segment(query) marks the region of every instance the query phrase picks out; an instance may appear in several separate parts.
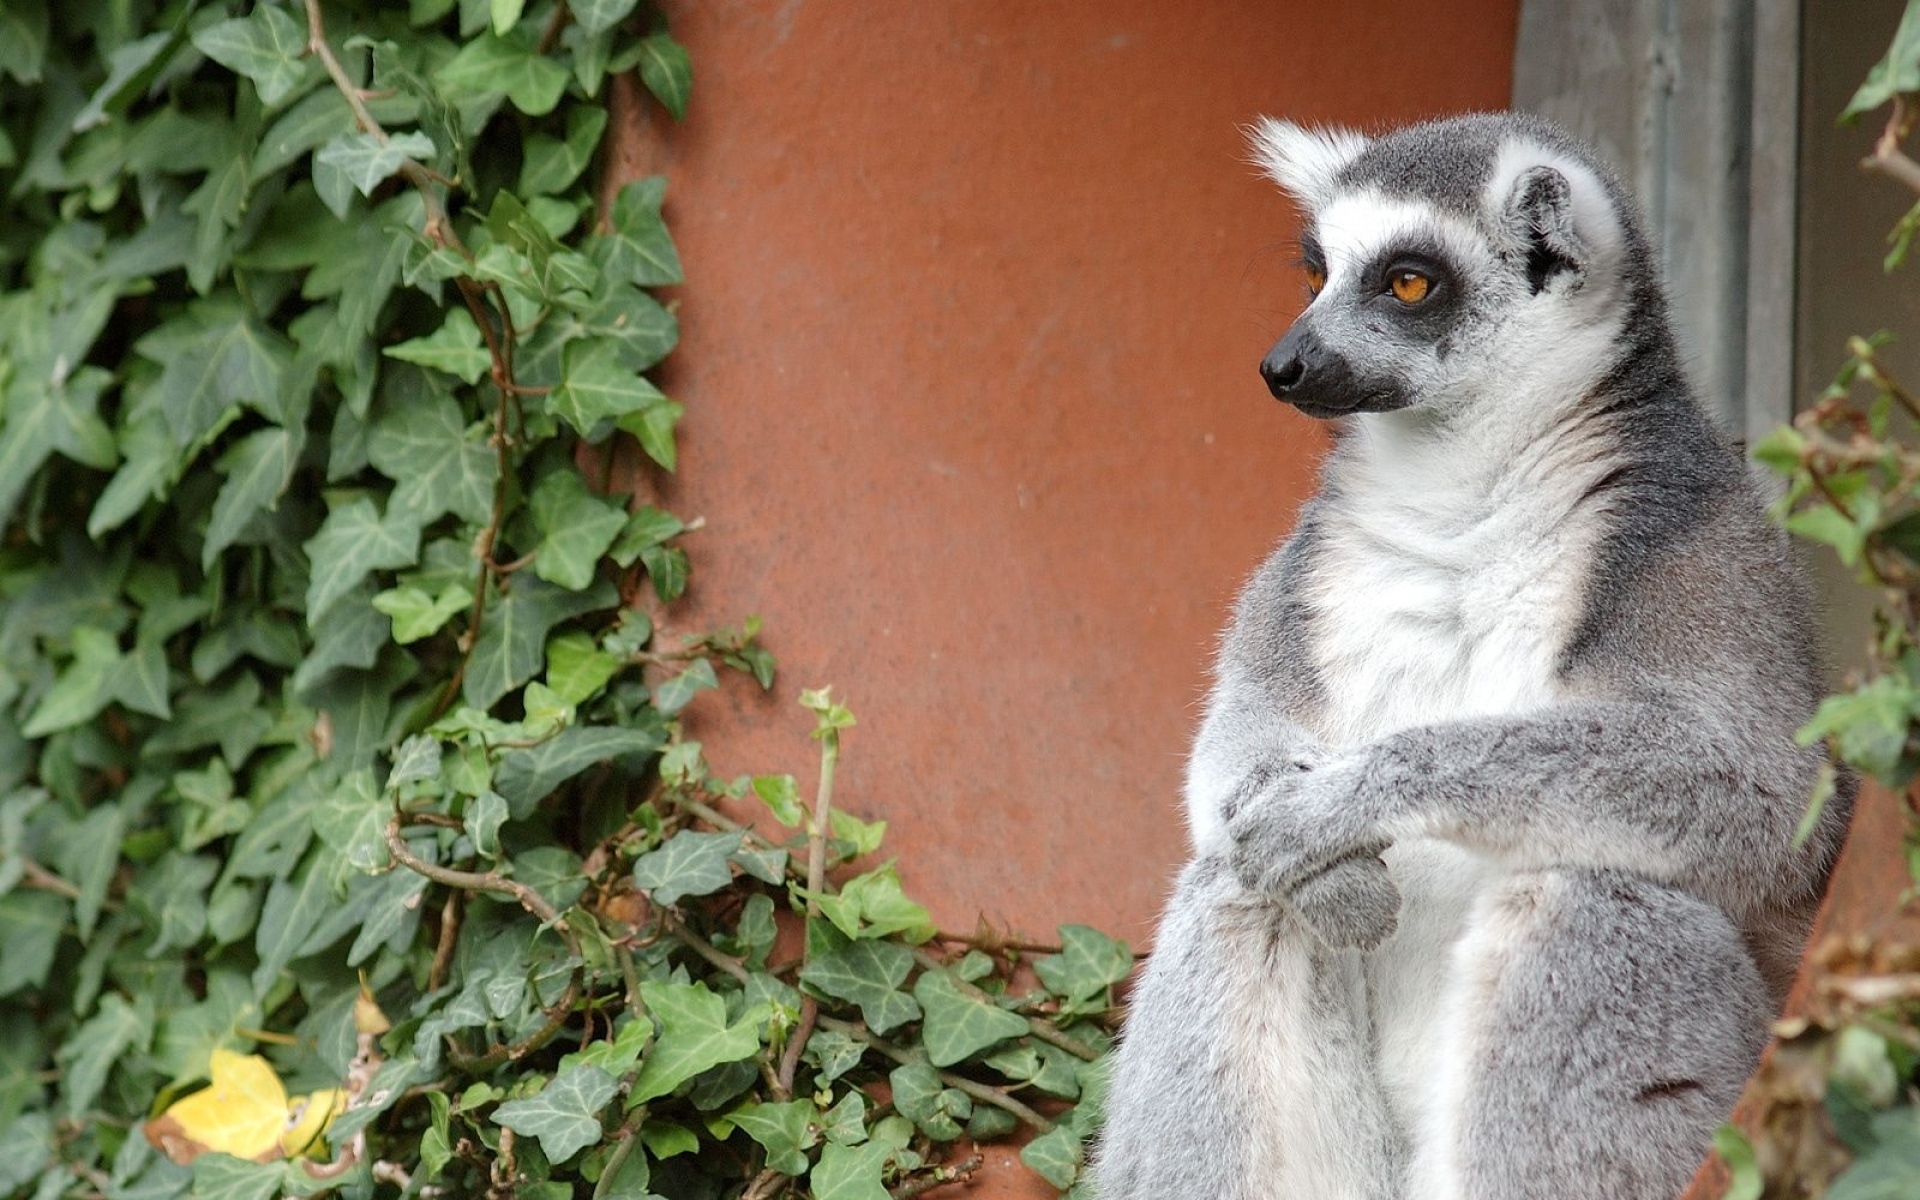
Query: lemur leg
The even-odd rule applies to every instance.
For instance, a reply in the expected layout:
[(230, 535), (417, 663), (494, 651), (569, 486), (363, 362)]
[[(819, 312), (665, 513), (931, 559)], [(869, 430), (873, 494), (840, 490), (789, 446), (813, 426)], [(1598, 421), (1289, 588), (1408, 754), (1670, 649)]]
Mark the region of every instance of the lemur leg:
[(1284, 906), (1242, 889), (1223, 857), (1213, 856), (1193, 862), (1183, 873), (1159, 930), (1151, 959), (1131, 998), (1129, 1018), (1116, 1058), (1102, 1141), (1094, 1156), (1094, 1191), (1099, 1200), (1393, 1200), (1402, 1159), (1376, 1080), (1358, 952), (1329, 949)]
[(1549, 870), (1517, 873), (1484, 895), (1455, 954), (1452, 996), (1455, 1033), (1445, 1048), (1426, 1112), (1418, 1127), (1407, 1195), (1449, 1200), (1673, 1200), (1684, 1188), (1759, 1057), (1770, 1009), (1766, 989), (1735, 928), (1720, 911), (1682, 892), (1625, 873)]

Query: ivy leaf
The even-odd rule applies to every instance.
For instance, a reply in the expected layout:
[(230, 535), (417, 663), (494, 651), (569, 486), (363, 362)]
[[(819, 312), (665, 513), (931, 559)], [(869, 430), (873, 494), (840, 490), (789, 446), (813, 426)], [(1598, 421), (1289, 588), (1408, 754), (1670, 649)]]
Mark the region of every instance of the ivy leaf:
[(277, 106), (299, 86), (305, 76), (306, 32), (282, 9), (261, 5), (246, 17), (217, 22), (197, 30), (191, 39), (196, 48), (216, 62), (252, 80), (262, 102), (269, 107)]
[[(566, 135), (562, 140), (537, 132), (526, 139), (518, 191), (527, 196), (556, 194), (571, 186), (589, 164), (607, 125), (607, 112), (598, 106), (577, 106), (568, 110)], [(576, 21), (584, 21), (584, 15), (576, 4), (569, 9)]]
[(923, 1039), (930, 1060), (935, 1066), (944, 1067), (956, 1064), (1007, 1039), (1025, 1035), (1029, 1028), (1027, 1020), (1019, 1015), (996, 1007), (962, 992), (945, 970), (928, 970), (915, 982), (914, 995), (924, 1012)]
[(1898, 95), (1920, 90), (1920, 14), (1909, 5), (1904, 12), (1886, 54), (1870, 68), (1864, 80), (1842, 113), (1842, 119), (1851, 119), (1877, 108)]
[(13, 77), (16, 82), (31, 85), (40, 82), (49, 33), (48, 14), (46, 0), (11, 0), (0, 8), (0, 70)]
[(1123, 981), (1132, 971), (1133, 959), (1127, 945), (1083, 924), (1060, 926), (1062, 953), (1038, 958), (1033, 964), (1036, 973), (1049, 990), (1074, 1002), (1085, 1002), (1101, 996), (1109, 986)]
[(802, 982), (820, 994), (858, 1005), (869, 1028), (881, 1034), (920, 1017), (922, 1009), (912, 996), (900, 990), (915, 964), (912, 952), (899, 944), (886, 941), (856, 941), (811, 958), (798, 976)]
[(792, 775), (760, 775), (752, 780), (752, 789), (778, 821), (790, 828), (796, 828), (805, 822), (805, 814), (800, 801), (797, 782)]
[(385, 839), (385, 829), (393, 815), (393, 807), (374, 784), (372, 770), (361, 768), (346, 775), (329, 793), (313, 812), (313, 828), (318, 837), (337, 852), (353, 869), (368, 872), (384, 869), (390, 861), (390, 851)]
[[(117, 528), (140, 509), (150, 499), (158, 497), (179, 470), (181, 448), (172, 437), (164, 420), (155, 413), (144, 418), (130, 421), (118, 432), (117, 441), (122, 464), (94, 504), (87, 526), (89, 536), (97, 539)], [(7, 483), (0, 477), (0, 499), (4, 499)], [(0, 519), (4, 519), (5, 504), (0, 504)]]
[(449, 98), (464, 111), (503, 95), (527, 116), (540, 116), (552, 111), (564, 92), (569, 78), (566, 68), (537, 51), (535, 32), (518, 28), (504, 36), (482, 35), (471, 40), (436, 73), (436, 79)]
[(237, 539), (259, 511), (272, 509), (291, 482), (304, 441), (304, 429), (275, 426), (250, 434), (225, 452), (216, 465), (227, 477), (214, 503), (202, 550), (202, 568), (210, 572), (221, 551)]
[(367, 451), (371, 464), (397, 483), (389, 502), (389, 512), (406, 513), (423, 525), (450, 511), (472, 524), (485, 524), (490, 516), (499, 468), (497, 456), (487, 444), (484, 427), (468, 425), (457, 402), (442, 392), (411, 402), (379, 418), (370, 430)]
[(270, 1200), (283, 1192), (287, 1179), (283, 1165), (247, 1162), (222, 1153), (206, 1153), (195, 1158), (192, 1164), (193, 1178), (191, 1196), (196, 1200)]
[(693, 80), (691, 60), (684, 47), (664, 32), (651, 35), (641, 41), (639, 66), (642, 78), (647, 87), (677, 119), (684, 118)]
[(431, 161), (435, 151), (433, 141), (421, 132), (411, 131), (383, 136), (362, 132), (351, 132), (335, 136), (316, 152), (315, 163), (337, 169), (364, 195), (371, 195), (375, 188), (399, 171), (408, 161)]
[(282, 420), (282, 384), (294, 357), (289, 339), (247, 316), (231, 296), (201, 302), (183, 316), (167, 323), (135, 344), (137, 353), (162, 365), (161, 378), (136, 401), (134, 416), (158, 410), (178, 444), (190, 444), (214, 429), (229, 406), (246, 405), (275, 421)]
[(1021, 1160), (1055, 1188), (1065, 1189), (1072, 1186), (1078, 1176), (1084, 1153), (1080, 1134), (1071, 1125), (1061, 1124), (1030, 1142), (1020, 1152)]
[(766, 1150), (766, 1168), (791, 1176), (804, 1175), (808, 1168), (808, 1160), (803, 1151), (815, 1143), (817, 1136), (809, 1125), (816, 1111), (813, 1101), (802, 1099), (780, 1103), (749, 1103), (728, 1113), (725, 1120), (746, 1133)]
[(890, 1195), (883, 1183), (883, 1174), (895, 1151), (888, 1145), (870, 1142), (853, 1146), (831, 1143), (824, 1147), (809, 1177), (810, 1191), (815, 1200), (889, 1200)]
[(370, 602), (374, 608), (392, 619), (392, 637), (397, 644), (406, 645), (430, 636), (441, 628), (455, 615), (471, 606), (471, 590), (456, 584), (450, 584), (435, 595), (429, 595), (425, 590), (410, 586), (404, 586), (377, 593)]
[(118, 457), (112, 432), (96, 413), (97, 403), (111, 376), (97, 368), (85, 367), (68, 377), (35, 382), (17, 378), (7, 392), (0, 427), (0, 526), (4, 524), (41, 465), (55, 452), (98, 469), (112, 468)]
[(597, 1066), (581, 1065), (564, 1070), (543, 1090), (528, 1098), (504, 1103), (495, 1110), (493, 1120), (518, 1134), (538, 1138), (542, 1151), (550, 1162), (559, 1164), (600, 1139), (603, 1132), (600, 1114), (612, 1100), (618, 1088), (618, 1081)]
[(634, 435), (650, 458), (668, 471), (676, 470), (677, 453), (673, 432), (684, 411), (682, 406), (672, 401), (665, 401), (621, 417), (617, 423), (621, 429)]
[(313, 567), (305, 600), (308, 622), (319, 621), (336, 601), (356, 587), (373, 570), (407, 567), (417, 562), (421, 523), (405, 511), (391, 511), (383, 518), (371, 500), (363, 498), (333, 508), (316, 535), (303, 546)]
[(578, 342), (566, 348), (561, 384), (548, 396), (548, 410), (568, 423), (583, 436), (591, 436), (600, 422), (667, 403), (665, 396), (649, 382), (618, 362), (615, 347), (603, 341)]
[(816, 897), (822, 912), (848, 938), (867, 939), (903, 934), (908, 942), (919, 943), (930, 939), (936, 930), (925, 908), (907, 898), (893, 864), (889, 863), (847, 881), (836, 894), (830, 893)]
[(530, 814), (538, 801), (551, 794), (558, 786), (595, 763), (640, 754), (656, 754), (665, 743), (665, 732), (657, 728), (634, 728), (582, 726), (564, 730), (536, 747), (512, 750), (502, 759), (493, 784), (518, 816)]
[(635, 885), (649, 892), (656, 904), (671, 905), (688, 896), (707, 895), (726, 887), (733, 881), (729, 858), (743, 846), (744, 834), (738, 831), (710, 833), (683, 832), (670, 837), (659, 847), (640, 856), (635, 860), (632, 873)]
[(258, 962), (251, 977), (256, 996), (264, 996), (284, 968), (298, 955), (312, 932), (328, 911), (334, 907), (321, 853), (317, 850), (308, 859), (296, 881), (276, 880), (270, 885), (255, 933), (255, 946)]
[(442, 371), (470, 385), (475, 384), (492, 366), (491, 356), (472, 317), (465, 308), (456, 308), (451, 311), (441, 327), (432, 334), (409, 340), (387, 348), (384, 352), (387, 356)]
[(718, 680), (710, 661), (704, 658), (698, 658), (679, 674), (661, 683), (653, 689), (652, 697), (654, 705), (662, 714), (670, 716), (679, 714), (698, 692), (718, 688)]
[(153, 1013), (149, 1003), (130, 1004), (117, 993), (104, 996), (96, 1013), (70, 1034), (59, 1057), (64, 1070), (62, 1079), (66, 1116), (71, 1120), (82, 1120), (104, 1087), (113, 1064), (128, 1051), (144, 1051), (153, 1033)]
[(84, 723), (100, 712), (111, 699), (121, 656), (117, 641), (111, 634), (89, 626), (81, 626), (72, 633), (73, 660), (62, 672), (34, 710), (21, 732), (28, 738), (37, 738)]
[(572, 590), (584, 588), (594, 579), (602, 556), (628, 521), (624, 506), (591, 493), (578, 473), (568, 465), (541, 478), (529, 500), (533, 523), (543, 536), (535, 551), (533, 569), (539, 577)]
[(575, 0), (569, 7), (575, 21), (589, 36), (604, 33), (626, 17), (636, 6), (638, 0)]
[(580, 704), (599, 693), (626, 663), (623, 657), (599, 648), (591, 637), (580, 631), (572, 631), (551, 639), (547, 646), (546, 684), (568, 703)]
[(760, 1050), (760, 1029), (769, 1015), (765, 1006), (749, 1006), (735, 1023), (727, 1023), (725, 1001), (701, 983), (686, 984), (672, 981), (642, 982), (639, 987), (647, 1011), (659, 1024), (658, 1036), (646, 1055), (626, 1101), (629, 1108), (667, 1094), (695, 1076), (715, 1066), (750, 1059)]
[(619, 601), (617, 591), (604, 579), (585, 591), (571, 591), (532, 577), (518, 577), (510, 590), (487, 607), (463, 683), (463, 696), (470, 706), (485, 712), (510, 691), (525, 684), (541, 668), (546, 639), (554, 626), (572, 617), (612, 606)]
[(654, 176), (630, 183), (621, 189), (608, 216), (608, 229), (590, 243), (590, 255), (607, 276), (644, 287), (683, 283), (682, 265), (661, 213), (666, 184), (663, 177)]

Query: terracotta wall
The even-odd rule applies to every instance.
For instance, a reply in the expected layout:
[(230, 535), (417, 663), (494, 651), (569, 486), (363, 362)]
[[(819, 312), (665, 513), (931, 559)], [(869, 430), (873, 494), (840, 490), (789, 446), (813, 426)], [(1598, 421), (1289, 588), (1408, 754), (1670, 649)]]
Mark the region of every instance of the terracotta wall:
[[(760, 613), (783, 673), (771, 698), (736, 679), (691, 712), (718, 770), (814, 770), (797, 687), (831, 683), (859, 714), (840, 770), (839, 804), (888, 823), (906, 884), (947, 927), (971, 928), (978, 913), (1040, 935), (1061, 921), (1091, 922), (1144, 944), (1185, 841), (1176, 795), (1212, 643), (1238, 582), (1287, 529), (1325, 443), (1318, 428), (1268, 399), (1255, 366), (1305, 298), (1291, 255), (1291, 207), (1243, 163), (1239, 126), (1260, 112), (1373, 126), (1507, 102), (1516, 0), (1342, 4), (1260, 0), (1053, 2), (667, 0), (672, 27), (697, 64), (692, 110), (677, 129), (649, 104), (629, 114), (620, 172), (663, 171), (688, 282), (678, 293), (685, 337), (662, 382), (686, 406), (681, 477), (658, 486), (676, 513), (707, 520), (694, 539), (693, 626)], [(973, 1196), (1050, 1194), (1010, 1173)]]

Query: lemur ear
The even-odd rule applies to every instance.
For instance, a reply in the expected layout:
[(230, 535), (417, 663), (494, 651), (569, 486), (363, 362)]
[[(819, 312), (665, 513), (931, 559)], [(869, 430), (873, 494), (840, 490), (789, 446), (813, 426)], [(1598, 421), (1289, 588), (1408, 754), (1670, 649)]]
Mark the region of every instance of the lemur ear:
[(1526, 274), (1532, 292), (1537, 295), (1557, 273), (1583, 274), (1589, 265), (1589, 250), (1577, 227), (1573, 189), (1567, 177), (1553, 167), (1541, 165), (1528, 168), (1516, 177), (1505, 200), (1504, 215), (1509, 229), (1524, 249)]
[(1260, 170), (1309, 209), (1317, 207), (1330, 197), (1337, 175), (1366, 149), (1368, 139), (1354, 131), (1333, 127), (1310, 128), (1262, 116), (1247, 131), (1251, 160)]

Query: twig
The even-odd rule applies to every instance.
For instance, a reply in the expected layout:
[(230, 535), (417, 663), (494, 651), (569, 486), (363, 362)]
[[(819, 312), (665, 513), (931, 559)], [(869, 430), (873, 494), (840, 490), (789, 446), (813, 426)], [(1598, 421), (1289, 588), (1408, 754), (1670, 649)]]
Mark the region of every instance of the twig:
[[(838, 730), (827, 729), (822, 738), (820, 775), (808, 838), (806, 914), (809, 931), (821, 915), (818, 898), (824, 889), (826, 850), (829, 833), (833, 784), (839, 749)], [(777, 1090), (781, 1100), (790, 1095), (799, 1060), (818, 1018), (818, 1000), (804, 992), (798, 1019), (790, 1034), (777, 1077)], [(801, 968), (805, 968), (810, 952), (810, 935), (802, 946)]]
[(1920, 192), (1920, 165), (1902, 151), (1901, 143), (1910, 131), (1915, 115), (1905, 96), (1896, 95), (1893, 104), (1893, 111), (1880, 137), (1876, 142), (1873, 154), (1862, 161), (1863, 168), (1884, 174), (1914, 191)]
[(983, 1156), (976, 1153), (958, 1163), (944, 1164), (926, 1173), (897, 1185), (888, 1192), (894, 1200), (909, 1200), (926, 1192), (954, 1183), (967, 1182), (984, 1164)]

